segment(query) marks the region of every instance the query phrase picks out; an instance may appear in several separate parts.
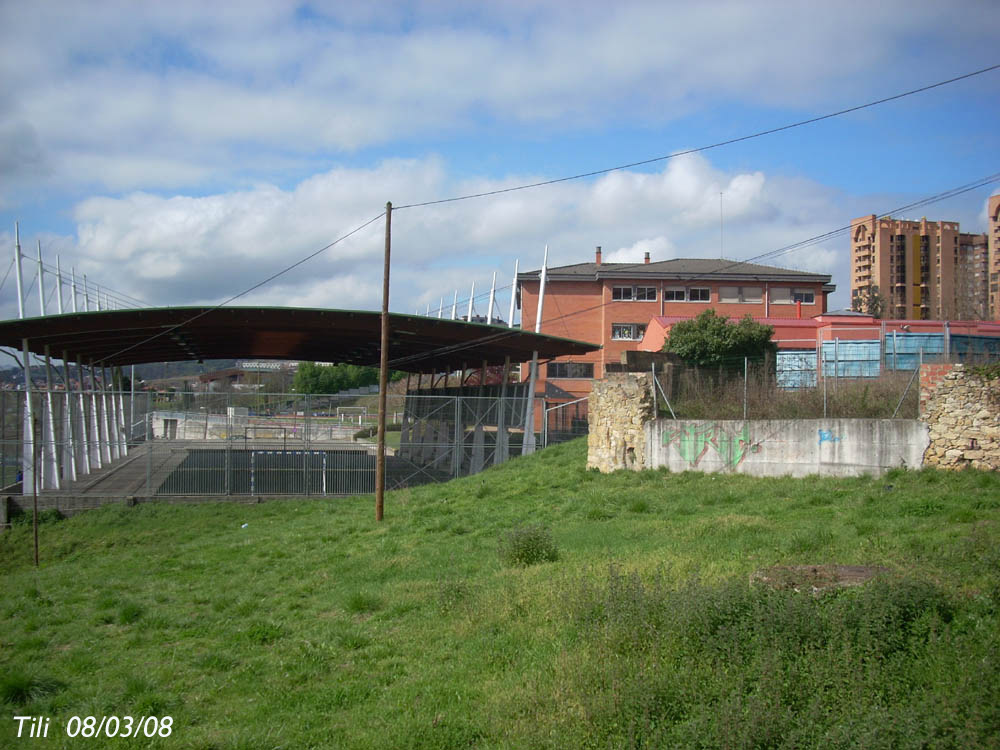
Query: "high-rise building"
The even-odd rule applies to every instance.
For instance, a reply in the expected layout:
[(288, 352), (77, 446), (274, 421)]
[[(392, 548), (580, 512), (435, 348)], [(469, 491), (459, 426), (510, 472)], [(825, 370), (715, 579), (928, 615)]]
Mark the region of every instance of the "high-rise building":
[(852, 270), (852, 308), (871, 313), (870, 300), (881, 299), (882, 317), (889, 319), (954, 319), (979, 320), (991, 318), (988, 279), (991, 258), (986, 235), (961, 233), (958, 221), (910, 221), (870, 215), (853, 220), (851, 224)]
[(990, 318), (995, 320), (1000, 318), (1000, 193), (989, 198), (988, 205), (988, 270), (989, 276), (988, 291)]

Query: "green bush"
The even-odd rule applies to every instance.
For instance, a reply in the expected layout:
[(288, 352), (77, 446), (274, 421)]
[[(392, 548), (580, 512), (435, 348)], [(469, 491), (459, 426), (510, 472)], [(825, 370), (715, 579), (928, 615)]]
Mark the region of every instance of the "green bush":
[[(879, 578), (859, 588), (833, 590), (820, 595), (748, 585), (743, 577), (708, 585), (695, 578), (680, 584), (661, 572), (647, 578), (612, 567), (604, 583), (585, 576), (562, 590), (567, 621), (573, 623), (586, 658), (567, 666), (563, 687), (567, 700), (589, 718), (587, 726), (567, 728), (601, 747), (992, 747), (999, 714), (996, 689), (981, 689), (1000, 678), (996, 636), (975, 633), (986, 605), (952, 599), (933, 583), (905, 578)], [(967, 659), (977, 659), (979, 673), (970, 676), (957, 666)]]
[(558, 560), (558, 550), (548, 528), (541, 525), (526, 525), (512, 529), (501, 536), (499, 548), (500, 559), (507, 565), (514, 566), (528, 566), (544, 562), (552, 562)]

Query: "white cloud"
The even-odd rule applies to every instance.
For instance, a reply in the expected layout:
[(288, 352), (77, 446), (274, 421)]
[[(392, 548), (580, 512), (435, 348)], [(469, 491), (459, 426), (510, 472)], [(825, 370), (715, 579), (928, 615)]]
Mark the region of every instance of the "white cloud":
[(909, 44), (913, 36), (933, 29), (936, 51), (958, 50), (974, 67), (977, 50), (988, 50), (1000, 21), (1000, 7), (975, 2), (915, 5), (901, 0), (879, 3), (722, 2), (695, 4), (647, 2), (572, 4), (493, 3), (470, 8), (467, 3), (384, 4), (368, 9), (348, 9), (343, 3), (300, 6), (261, 0), (236, 4), (184, 2), (134, 4), (111, 0), (83, 4), (66, 1), (40, 4), (5, 3), (0, 11), (0, 94), (4, 102), (0, 131), (30, 132), (28, 162), (53, 165), (53, 185), (98, 185), (111, 190), (193, 187), (247, 173), (267, 177), (246, 160), (247, 148), (304, 157), (466, 132), (482, 120), (503, 128), (542, 127), (556, 132), (630, 124), (661, 125), (714, 101), (803, 109), (828, 101), (853, 102), (892, 90), (905, 77), (907, 83), (940, 75), (940, 60)]
[[(606, 248), (605, 262), (640, 262), (646, 250), (655, 261), (676, 257), (719, 257), (717, 189), (720, 185), (734, 196), (726, 211), (725, 257), (745, 260), (832, 229), (843, 214), (837, 193), (803, 180), (772, 179), (759, 172), (736, 174), (721, 172), (701, 156), (685, 156), (669, 162), (660, 173), (624, 173), (468, 201), (393, 211), (392, 309), (405, 312), (439, 307), (443, 296), (448, 317), (456, 289), (463, 315), (472, 281), (476, 281), (476, 312), (485, 313), (492, 271), (497, 271), (501, 314), (506, 318), (512, 265), (517, 257), (522, 271), (539, 267), (544, 245), (550, 246), (550, 266), (591, 261), (595, 244)], [(454, 181), (439, 159), (386, 162), (371, 169), (338, 168), (310, 177), (288, 190), (266, 184), (230, 193), (165, 198), (147, 193), (82, 200), (76, 207), (77, 236), (45, 242), (47, 261), (54, 264), (49, 247), (58, 247), (64, 268), (88, 274), (89, 280), (157, 305), (214, 304), (238, 294), (323, 247), (381, 212), (385, 195), (397, 195), (416, 186), (426, 197), (444, 197), (459, 187), (484, 190), (508, 187), (512, 180)], [(385, 222), (381, 220), (234, 303), (379, 309)], [(833, 273), (846, 255), (846, 238), (773, 260), (774, 265)]]

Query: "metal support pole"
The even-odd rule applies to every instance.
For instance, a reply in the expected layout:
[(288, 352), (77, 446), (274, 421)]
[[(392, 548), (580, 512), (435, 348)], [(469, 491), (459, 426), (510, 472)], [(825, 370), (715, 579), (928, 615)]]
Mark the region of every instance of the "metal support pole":
[(73, 482), (77, 480), (77, 450), (73, 416), (73, 404), (68, 353), (64, 350), (62, 354), (64, 386), (64, 405), (62, 437), (63, 445), (63, 463), (68, 481)]
[(25, 391), (25, 407), (23, 415), (22, 438), (22, 495), (30, 489), (37, 489), (35, 478), (36, 471), (35, 454), (35, 437), (34, 410), (32, 402), (32, 382), (30, 372), (30, 355), (28, 338), (24, 338), (22, 342)]
[(505, 358), (502, 374), (497, 420), (497, 427), (494, 451), (494, 464), (506, 462), (508, 455), (508, 439), (506, 421), (506, 402), (507, 382), (509, 378), (510, 358), (508, 354)]
[(494, 270), (492, 277), (490, 296), (488, 305), (487, 320), (488, 325), (493, 325), (493, 314), (495, 301), (496, 279), (496, 273)]
[(514, 325), (514, 320), (516, 300), (518, 268), (518, 260), (515, 259), (513, 278), (511, 289), (511, 297), (509, 309), (509, 313), (508, 326), (513, 329)]
[(376, 503), (375, 516), (377, 522), (382, 522), (384, 514), (385, 465), (385, 415), (387, 403), (389, 328), (389, 305), (391, 232), (391, 221), (392, 203), (387, 201), (385, 216), (385, 238), (380, 350), (379, 400), (376, 464)]
[(748, 358), (744, 356), (744, 382), (743, 405), (743, 418), (745, 422), (747, 420), (748, 406)]
[[(532, 356), (526, 407), (522, 455), (533, 453), (535, 449), (534, 414), (534, 391), (538, 373), (538, 353), (535, 349)], [(539, 333), (543, 314), (544, 295), (547, 276), (547, 244), (544, 251), (542, 267), (540, 273), (540, 280), (538, 308), (536, 312), (535, 333)]]
[(475, 280), (472, 283), (470, 294), (466, 319), (467, 322), (472, 322), (472, 317), (474, 304), (475, 292)]
[(45, 481), (43, 488), (61, 489), (60, 469), (56, 446), (56, 440), (57, 436), (55, 428), (52, 372), (50, 351), (50, 347), (46, 344), (45, 351), (46, 380), (47, 384), (45, 418), (42, 426), (44, 474)]
[(42, 259), (40, 240), (37, 240), (37, 269), (39, 292), (39, 298), (40, 314), (43, 318), (46, 314), (45, 307), (44, 280), (44, 271)]
[(19, 242), (19, 224), (15, 221), (15, 265), (17, 289), (17, 295), (19, 319), (24, 319), (24, 301), (23, 280), (22, 259), (21, 250)]
[(61, 258), (57, 254), (57, 269), (56, 273), (57, 293), (57, 311), (61, 316), (64, 312), (62, 290), (63, 286), (63, 281), (61, 269)]
[(88, 422), (88, 412), (84, 393), (85, 377), (81, 359), (78, 357), (77, 361), (79, 421), (80, 425), (80, 443), (78, 447), (78, 466), (81, 473), (90, 474), (91, 465), (90, 454), (90, 444), (88, 438), (89, 427)]

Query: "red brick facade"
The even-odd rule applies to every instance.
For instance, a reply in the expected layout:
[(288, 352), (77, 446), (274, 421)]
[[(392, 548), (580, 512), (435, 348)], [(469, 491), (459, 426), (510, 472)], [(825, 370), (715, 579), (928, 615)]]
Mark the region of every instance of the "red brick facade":
[[(601, 344), (602, 350), (582, 357), (562, 359), (540, 365), (537, 392), (551, 398), (580, 397), (590, 393), (592, 378), (604, 378), (606, 363), (620, 363), (622, 352), (639, 349), (645, 327), (657, 316), (693, 317), (710, 307), (725, 316), (741, 318), (748, 314), (756, 318), (811, 318), (826, 311), (827, 296), (833, 289), (826, 275), (800, 273), (724, 261), (697, 260), (644, 264), (585, 264), (548, 270), (540, 333)], [(522, 326), (533, 330), (536, 320), (540, 284), (538, 271), (518, 276)], [(721, 270), (698, 275), (690, 272), (672, 272), (678, 263), (717, 265)], [(581, 368), (566, 368), (565, 363), (593, 368), (587, 377), (569, 377)], [(528, 367), (522, 369), (523, 378), (528, 379)]]

